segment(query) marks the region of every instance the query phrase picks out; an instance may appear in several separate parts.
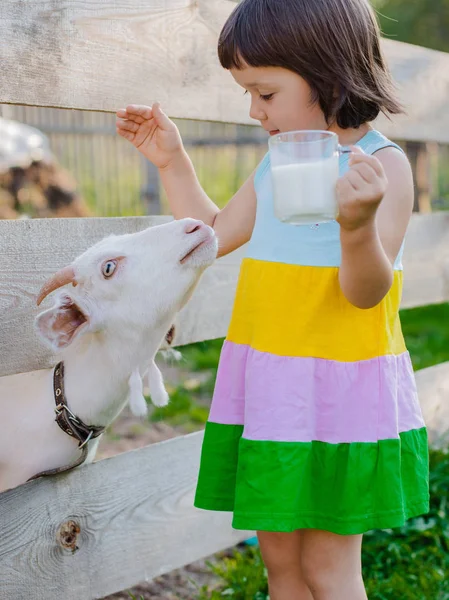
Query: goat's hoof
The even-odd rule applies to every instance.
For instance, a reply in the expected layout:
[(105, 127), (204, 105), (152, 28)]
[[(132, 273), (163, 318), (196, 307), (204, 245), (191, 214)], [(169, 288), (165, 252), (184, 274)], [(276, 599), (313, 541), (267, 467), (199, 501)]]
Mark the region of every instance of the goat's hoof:
[(165, 392), (164, 394), (160, 394), (153, 396), (151, 396), (151, 400), (153, 404), (157, 407), (163, 407), (168, 405), (169, 401), (169, 397), (168, 393)]
[(147, 406), (145, 404), (145, 407), (131, 407), (131, 410), (132, 414), (136, 417), (143, 417), (147, 416), (148, 412)]

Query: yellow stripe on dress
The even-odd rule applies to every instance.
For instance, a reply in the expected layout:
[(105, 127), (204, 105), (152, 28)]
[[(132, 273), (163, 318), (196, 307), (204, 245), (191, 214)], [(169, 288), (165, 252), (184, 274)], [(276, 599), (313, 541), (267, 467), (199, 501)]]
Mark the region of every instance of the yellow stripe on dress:
[(375, 307), (370, 309), (359, 309), (352, 305), (342, 293), (338, 279), (338, 267), (314, 267), (262, 261), (246, 258), (242, 263), (233, 314), (226, 339), (235, 343), (248, 345), (257, 350), (283, 356), (306, 356), (341, 361), (360, 361), (390, 354), (398, 355), (406, 351), (398, 314), (402, 288), (402, 271), (395, 271), (393, 285), (386, 297)]

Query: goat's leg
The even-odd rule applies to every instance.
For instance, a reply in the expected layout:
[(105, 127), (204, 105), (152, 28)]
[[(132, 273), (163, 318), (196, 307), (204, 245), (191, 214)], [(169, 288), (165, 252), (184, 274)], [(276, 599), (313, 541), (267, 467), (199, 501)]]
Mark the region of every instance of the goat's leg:
[(88, 464), (92, 463), (95, 458), (100, 440), (101, 440), (102, 435), (99, 436), (99, 437), (93, 440), (89, 441), (88, 446), (88, 454), (84, 463), (82, 464)]
[(159, 407), (168, 405), (169, 400), (169, 396), (165, 388), (163, 380), (162, 374), (153, 359), (150, 364), (146, 373), (147, 377), (148, 386), (152, 402), (154, 405)]
[(141, 376), (138, 367), (132, 373), (128, 380), (129, 388), (128, 400), (130, 408), (132, 412), (135, 416), (145, 416), (147, 413), (147, 406), (145, 398), (143, 394), (143, 385)]

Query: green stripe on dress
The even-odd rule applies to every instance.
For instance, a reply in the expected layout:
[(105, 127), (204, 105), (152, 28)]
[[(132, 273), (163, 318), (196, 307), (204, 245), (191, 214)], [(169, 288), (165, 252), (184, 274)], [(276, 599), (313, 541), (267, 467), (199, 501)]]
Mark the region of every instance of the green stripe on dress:
[(233, 527), (239, 529), (277, 531), (291, 531), (302, 528), (322, 529), (341, 534), (363, 533), (372, 529), (399, 527), (410, 517), (429, 512), (428, 476), (428, 445), (426, 428), (414, 429), (400, 434), (400, 438), (381, 440), (377, 443), (363, 442), (332, 444), (318, 441), (308, 442), (280, 442), (248, 440), (242, 437), (243, 425), (224, 425), (208, 422), (206, 428), (195, 506), (204, 509), (234, 512)]

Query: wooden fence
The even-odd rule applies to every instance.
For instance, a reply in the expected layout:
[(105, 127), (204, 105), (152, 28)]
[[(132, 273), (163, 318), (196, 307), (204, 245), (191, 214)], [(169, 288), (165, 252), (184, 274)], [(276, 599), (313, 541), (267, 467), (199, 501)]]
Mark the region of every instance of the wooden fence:
[[(196, 511), (192, 504), (202, 433), (196, 433), (110, 458), (58, 477), (30, 482), (0, 495), (0, 598), (7, 600), (84, 600), (99, 598), (223, 549), (246, 537), (248, 532), (232, 532), (229, 515)], [(0, 6), (0, 38), (2, 42), (2, 80), (0, 102), (111, 111), (129, 101), (149, 103), (159, 98), (172, 116), (247, 123), (247, 103), (217, 64), (215, 47), (218, 30), (234, 5), (230, 0), (94, 0), (29, 0), (25, 3), (3, 0)], [(32, 329), (35, 295), (43, 279), (107, 233), (137, 231), (161, 220), (150, 217), (146, 218), (0, 222), (0, 376), (45, 368), (53, 364), (54, 357), (38, 344)], [(408, 116), (391, 123), (381, 121), (378, 126), (390, 136), (417, 141), (449, 142), (449, 55), (393, 42), (385, 42), (385, 48), (408, 109)], [(406, 276), (402, 308), (449, 301), (449, 214), (414, 215), (408, 234), (404, 262)], [(206, 272), (190, 303), (180, 315), (178, 344), (225, 336), (243, 248), (221, 259)], [(444, 401), (449, 391), (449, 362), (416, 373), (420, 397), (432, 444), (448, 444), (449, 403)]]

